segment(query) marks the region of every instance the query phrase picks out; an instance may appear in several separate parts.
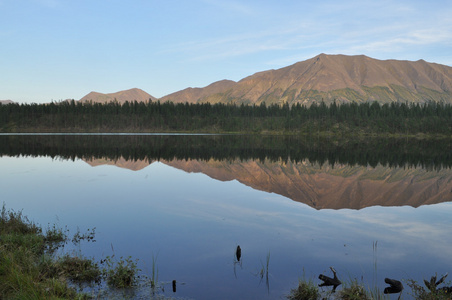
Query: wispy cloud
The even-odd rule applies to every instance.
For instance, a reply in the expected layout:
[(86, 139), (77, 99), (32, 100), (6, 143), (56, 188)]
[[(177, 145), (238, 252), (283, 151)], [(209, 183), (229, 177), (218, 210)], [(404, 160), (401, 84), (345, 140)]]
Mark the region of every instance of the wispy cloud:
[[(437, 15), (426, 15), (424, 19), (418, 20), (421, 12), (412, 6), (405, 4), (399, 4), (387, 1), (387, 8), (382, 5), (369, 2), (365, 2), (361, 7), (351, 1), (348, 5), (353, 8), (348, 16), (341, 13), (348, 9), (342, 5), (329, 4), (323, 7), (326, 16), (321, 16), (319, 7), (311, 16), (302, 16), (299, 21), (295, 21), (291, 18), (285, 19), (280, 16), (275, 16), (281, 22), (277, 28), (264, 28), (259, 32), (250, 32), (242, 35), (210, 40), (198, 44), (196, 50), (197, 54), (191, 58), (198, 61), (203, 60), (221, 59), (271, 51), (280, 51), (279, 60), (289, 61), (291, 57), (299, 57), (299, 55), (291, 53), (287, 58), (283, 58), (284, 52), (304, 52), (310, 49), (317, 49), (311, 53), (334, 52), (349, 54), (390, 53), (402, 51), (412, 51), (412, 46), (429, 46), (451, 44), (452, 38), (451, 23), (450, 18), (442, 18)], [(368, 19), (360, 15), (364, 9), (373, 12)]]
[(282, 51), (302, 49), (310, 47), (310, 41), (315, 38), (316, 32), (310, 31), (314, 26), (310, 24), (300, 23), (283, 24), (274, 28), (264, 28), (259, 31), (246, 31), (239, 34), (208, 38), (200, 38), (186, 42), (166, 46), (160, 51), (163, 53), (186, 53), (189, 61), (208, 61), (241, 56), (271, 51)]
[(365, 40), (361, 43), (357, 43), (348, 47), (346, 51), (350, 52), (371, 53), (388, 53), (407, 50), (409, 48), (415, 46), (428, 46), (432, 47), (437, 44), (450, 45), (452, 40), (452, 32), (446, 30), (436, 29), (423, 29), (421, 30), (414, 30), (410, 32), (401, 33), (374, 41), (372, 40)]

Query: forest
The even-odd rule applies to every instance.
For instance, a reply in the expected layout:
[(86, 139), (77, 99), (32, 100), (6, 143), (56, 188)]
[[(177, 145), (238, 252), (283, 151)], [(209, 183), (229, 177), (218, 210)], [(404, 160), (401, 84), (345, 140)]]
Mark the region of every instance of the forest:
[(436, 102), (416, 103), (390, 103), (380, 104), (376, 102), (354, 103), (344, 103), (327, 105), (323, 102), (313, 104), (309, 106), (299, 104), (291, 105), (245, 105), (199, 103), (195, 104), (152, 101), (144, 102), (133, 101), (124, 103), (112, 102), (106, 104), (87, 102), (80, 102), (72, 100), (42, 104), (12, 104), (0, 105), (0, 132), (188, 132), (211, 133), (244, 133), (323, 134), (327, 133), (337, 135), (397, 134), (406, 135), (420, 134), (448, 136), (452, 134), (452, 104)]
[(334, 164), (344, 164), (376, 167), (378, 164), (389, 167), (421, 167), (431, 170), (451, 169), (452, 165), (452, 139), (384, 138), (374, 138), (336, 139), (327, 137), (284, 135), (170, 135), (150, 135), (140, 134), (112, 135), (86, 134), (36, 135), (24, 134), (22, 135), (0, 135), (0, 156), (46, 156), (55, 159), (66, 159), (70, 160), (83, 159), (89, 161), (95, 159), (107, 159), (115, 161), (122, 158), (131, 161), (144, 160), (149, 162), (156, 161), (189, 160), (193, 159), (205, 161), (214, 160), (225, 161), (243, 160), (256, 160), (263, 163), (267, 160), (297, 163), (307, 160), (320, 165), (327, 164), (334, 168)]

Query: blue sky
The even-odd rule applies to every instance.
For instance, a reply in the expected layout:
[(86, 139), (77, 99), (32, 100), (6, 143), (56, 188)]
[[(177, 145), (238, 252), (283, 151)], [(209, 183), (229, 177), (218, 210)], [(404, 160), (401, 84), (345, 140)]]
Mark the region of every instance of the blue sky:
[(373, 1), (343, 0), (324, 1), (252, 0), (248, 1), (194, 0), (190, 1), (118, 0), (0, 0), (0, 99), (27, 103), (34, 102), (39, 103), (70, 98), (79, 99), (91, 91), (107, 93), (138, 87), (158, 98), (188, 87), (202, 87), (222, 79), (239, 80), (260, 71), (280, 68), (315, 56), (320, 53), (353, 55), (362, 54), (379, 59), (425, 60), (452, 66), (452, 1), (387, 0)]

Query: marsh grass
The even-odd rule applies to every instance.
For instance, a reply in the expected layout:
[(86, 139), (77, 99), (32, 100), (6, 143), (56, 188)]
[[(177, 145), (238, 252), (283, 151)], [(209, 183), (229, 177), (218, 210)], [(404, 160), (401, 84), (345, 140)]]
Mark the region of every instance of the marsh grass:
[(121, 258), (117, 261), (110, 257), (106, 267), (102, 271), (93, 259), (84, 257), (80, 254), (67, 254), (55, 255), (56, 251), (63, 248), (70, 240), (77, 246), (82, 241), (94, 241), (95, 229), (90, 229), (85, 233), (81, 233), (79, 228), (71, 240), (68, 236), (69, 230), (57, 227), (56, 225), (48, 226), (44, 232), (41, 227), (32, 222), (19, 211), (7, 210), (4, 203), (0, 213), (0, 299), (87, 299), (88, 295), (77, 292), (74, 285), (90, 284), (95, 283), (100, 284), (101, 280), (106, 278), (108, 284), (117, 288), (128, 287), (136, 284), (139, 270), (135, 261), (130, 258)]
[(343, 283), (343, 286), (341, 290), (337, 293), (337, 298), (339, 299), (350, 300), (364, 300), (377, 299), (379, 298), (374, 298), (366, 288), (355, 279), (348, 282)]
[(269, 276), (269, 268), (270, 256), (270, 252), (268, 252), (266, 259), (265, 265), (261, 260), (261, 267), (258, 272), (257, 275), (260, 277), (261, 281), (262, 281), (265, 276), (267, 282), (268, 282)]
[(306, 279), (303, 275), (303, 279), (299, 279), (298, 287), (291, 290), (290, 294), (286, 297), (290, 300), (314, 300), (321, 299), (321, 294), (319, 290), (317, 285), (314, 283), (312, 279), (306, 280)]
[(151, 285), (152, 286), (150, 287), (154, 289), (158, 284), (158, 274), (157, 259), (158, 255), (154, 256), (153, 254), (152, 259), (152, 272), (150, 280)]
[(104, 277), (106, 278), (107, 283), (110, 287), (119, 288), (127, 288), (135, 286), (138, 284), (139, 275), (138, 274), (140, 270), (137, 266), (138, 259), (135, 260), (130, 257), (125, 258), (121, 256), (117, 261), (114, 255), (111, 256), (107, 256), (101, 263), (106, 265), (102, 272)]
[(44, 250), (47, 253), (54, 254), (57, 250), (63, 247), (67, 243), (69, 230), (68, 231), (67, 227), (64, 229), (57, 227), (54, 223), (51, 227), (50, 223), (47, 228), (46, 232), (44, 236), (45, 247)]
[(58, 259), (55, 263), (56, 267), (56, 270), (58, 270), (67, 276), (72, 282), (77, 283), (85, 283), (100, 282), (102, 273), (97, 263), (96, 263), (91, 259), (80, 256), (73, 256), (66, 254)]
[[(386, 295), (377, 288), (369, 289), (365, 287), (363, 283), (358, 282), (355, 278), (341, 284), (343, 285), (341, 289), (335, 293), (322, 291), (318, 287), (311, 279), (307, 280), (303, 275), (303, 278), (299, 280), (298, 286), (290, 291), (290, 293), (286, 298), (290, 300), (306, 300), (327, 299), (350, 300), (372, 300), (391, 299), (389, 295)], [(452, 300), (452, 295), (449, 291), (450, 282), (446, 283), (444, 287), (431, 290), (422, 286), (412, 279), (406, 280), (406, 282), (412, 291), (407, 293), (411, 296), (407, 299), (424, 300)], [(397, 296), (397, 299), (403, 299), (401, 294)]]
[(13, 234), (13, 233), (26, 235), (29, 234), (42, 234), (42, 229), (38, 226), (32, 222), (30, 222), (26, 216), (23, 216), (22, 211), (16, 212), (11, 210), (7, 211), (4, 203), (1, 211), (0, 228), (0, 232), (2, 235), (7, 234)]
[(269, 275), (269, 268), (270, 256), (270, 252), (268, 252), (265, 263), (261, 261), (261, 267), (255, 275), (260, 278), (260, 280), (259, 284), (261, 284), (265, 277), (265, 280), (268, 294), (270, 292)]
[(16, 212), (11, 210), (7, 211), (3, 203), (0, 218), (0, 299), (41, 299), (76, 298), (84, 299), (84, 295), (78, 295), (74, 289), (69, 287), (63, 270), (59, 269), (52, 259), (52, 255), (54, 251), (63, 245), (67, 237), (63, 231), (56, 227), (49, 228), (44, 235), (42, 228), (30, 221), (27, 217), (23, 216), (22, 211)]
[(292, 300), (306, 300), (327, 299), (350, 300), (367, 300), (388, 299), (390, 298), (382, 293), (374, 291), (367, 289), (355, 279), (345, 282), (340, 290), (335, 292), (322, 290), (314, 283), (312, 279), (307, 280), (304, 276), (302, 279), (300, 279), (297, 287), (291, 290), (290, 294), (287, 297), (287, 299)]
[[(440, 289), (433, 289), (431, 290), (427, 288), (426, 289), (422, 286), (418, 284), (415, 280), (410, 279), (406, 281), (407, 285), (411, 288), (411, 292), (410, 294), (414, 299), (421, 300), (445, 300), (452, 299), (452, 293), (450, 293), (444, 290)], [(450, 282), (449, 282), (445, 285), (450, 286)]]
[(266, 277), (268, 277), (269, 263), (270, 258), (270, 254), (269, 252), (266, 258), (266, 262), (265, 266), (261, 263), (262, 265), (261, 274), (263, 277), (264, 273)]

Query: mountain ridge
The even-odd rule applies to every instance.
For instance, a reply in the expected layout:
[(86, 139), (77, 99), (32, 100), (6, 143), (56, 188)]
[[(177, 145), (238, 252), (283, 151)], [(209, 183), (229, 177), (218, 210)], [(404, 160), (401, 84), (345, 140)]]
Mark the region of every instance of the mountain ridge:
[(341, 103), (355, 102), (359, 103), (376, 101), (382, 104), (396, 102), (424, 103), (430, 101), (452, 103), (452, 67), (435, 63), (431, 63), (421, 59), (416, 61), (390, 59), (386, 60), (379, 60), (363, 55), (350, 56), (339, 54), (330, 55), (322, 53), (312, 58), (281, 68), (257, 72), (236, 82), (226, 79), (214, 82), (204, 87), (191, 87), (169, 94), (158, 99), (138, 88), (107, 94), (91, 92), (79, 100), (105, 103), (116, 100), (121, 103), (128, 101), (146, 102), (150, 99), (154, 101), (181, 103), (202, 103), (267, 104), (299, 104), (307, 105), (323, 101), (328, 104), (334, 101)]
[(93, 91), (83, 97), (78, 101), (83, 102), (87, 102), (91, 101), (95, 103), (106, 103), (116, 101), (119, 103), (123, 103), (126, 101), (133, 101), (135, 100), (139, 102), (146, 102), (150, 99), (153, 101), (158, 100), (146, 92), (138, 88), (131, 88), (133, 89), (124, 90), (113, 93), (108, 93), (106, 94)]
[[(160, 98), (160, 101), (187, 102), (191, 103), (208, 102), (214, 103), (218, 102), (231, 103), (259, 104), (263, 102), (267, 104), (297, 103), (306, 104), (322, 101), (329, 103), (333, 101), (344, 102), (356, 102), (377, 101), (382, 103), (406, 101), (411, 102), (442, 101), (452, 103), (452, 67), (433, 63), (429, 63), (423, 60), (414, 61), (402, 60), (378, 60), (362, 55), (353, 56), (320, 54), (313, 58), (278, 69), (259, 72), (244, 78), (237, 82), (217, 87), (217, 92), (199, 97), (198, 94), (202, 94), (203, 88), (196, 94), (192, 93), (190, 98), (185, 94), (181, 101), (181, 91)], [(208, 85), (205, 89), (216, 83), (220, 86), (221, 81)]]

